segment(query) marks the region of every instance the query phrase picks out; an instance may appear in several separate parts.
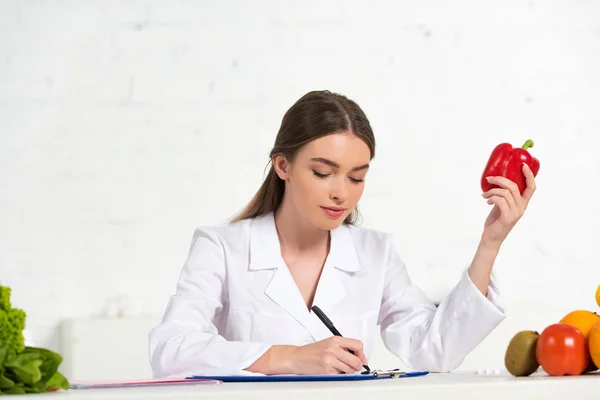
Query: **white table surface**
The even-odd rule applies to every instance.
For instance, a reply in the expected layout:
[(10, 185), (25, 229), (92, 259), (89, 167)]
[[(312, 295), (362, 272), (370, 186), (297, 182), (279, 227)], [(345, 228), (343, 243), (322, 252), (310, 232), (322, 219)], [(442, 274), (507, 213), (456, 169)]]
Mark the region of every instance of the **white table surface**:
[(285, 400), (308, 399), (312, 400), (391, 399), (397, 400), (416, 399), (478, 399), (545, 399), (583, 399), (587, 400), (600, 398), (600, 373), (596, 373), (571, 377), (552, 377), (542, 374), (519, 378), (504, 374), (488, 375), (459, 373), (443, 374), (432, 374), (417, 377), (368, 381), (306, 382), (223, 383), (215, 385), (176, 386), (119, 388), (109, 389), (81, 389), (30, 396), (17, 396), (21, 398), (52, 398), (60, 400), (89, 399), (129, 400), (136, 399), (238, 399)]

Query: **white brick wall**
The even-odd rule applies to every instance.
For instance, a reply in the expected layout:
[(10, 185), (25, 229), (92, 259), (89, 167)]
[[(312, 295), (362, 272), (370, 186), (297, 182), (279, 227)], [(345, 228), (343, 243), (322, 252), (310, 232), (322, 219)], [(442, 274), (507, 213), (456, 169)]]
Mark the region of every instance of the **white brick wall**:
[(600, 97), (600, 3), (593, 1), (422, 1), (418, 2), (366, 1), (293, 2), (269, 1), (57, 1), (0, 0), (0, 280), (14, 289), (14, 303), (27, 311), (34, 342), (57, 348), (56, 327), (61, 319), (102, 314), (111, 300), (121, 299), (129, 314), (160, 314), (175, 285), (195, 225), (222, 222), (242, 207), (258, 187), (282, 114), (297, 98), (309, 90), (326, 88), (348, 94), (364, 107), (376, 131), (378, 151), (362, 205), (366, 225), (393, 232), (413, 277), (435, 300), (444, 295), (471, 260), (488, 207), (480, 196), (479, 177), (492, 147), (505, 140), (519, 146), (530, 137), (537, 143), (532, 152), (541, 159), (538, 191), (529, 211), (506, 243), (495, 270), (511, 307), (538, 306), (556, 310), (557, 319), (568, 309), (594, 307), (593, 293), (600, 282), (598, 211)]

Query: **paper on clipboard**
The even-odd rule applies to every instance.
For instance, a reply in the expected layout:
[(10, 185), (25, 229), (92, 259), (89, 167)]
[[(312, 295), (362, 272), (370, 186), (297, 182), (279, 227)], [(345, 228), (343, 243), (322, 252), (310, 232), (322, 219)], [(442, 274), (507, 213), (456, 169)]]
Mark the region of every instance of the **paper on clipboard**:
[(84, 389), (107, 388), (145, 387), (152, 386), (167, 386), (186, 385), (190, 386), (197, 385), (214, 385), (223, 383), (223, 381), (203, 379), (194, 380), (186, 379), (157, 379), (135, 380), (116, 380), (82, 381), (70, 381), (69, 389)]

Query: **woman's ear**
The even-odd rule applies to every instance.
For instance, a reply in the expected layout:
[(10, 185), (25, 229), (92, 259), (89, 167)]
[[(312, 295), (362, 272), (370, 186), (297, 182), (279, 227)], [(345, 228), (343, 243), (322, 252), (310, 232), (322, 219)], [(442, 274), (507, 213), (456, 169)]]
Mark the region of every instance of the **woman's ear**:
[(285, 181), (289, 179), (291, 166), (287, 159), (282, 155), (278, 155), (273, 157), (272, 161), (275, 171), (279, 177), (281, 179)]

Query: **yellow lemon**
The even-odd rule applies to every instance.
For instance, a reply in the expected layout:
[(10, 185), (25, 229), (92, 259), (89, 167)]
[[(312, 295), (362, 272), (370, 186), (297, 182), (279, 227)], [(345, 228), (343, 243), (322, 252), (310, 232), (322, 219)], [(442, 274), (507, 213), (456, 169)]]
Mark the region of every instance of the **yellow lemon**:
[(598, 286), (596, 293), (596, 301), (598, 305), (599, 307), (600, 305), (600, 286)]

